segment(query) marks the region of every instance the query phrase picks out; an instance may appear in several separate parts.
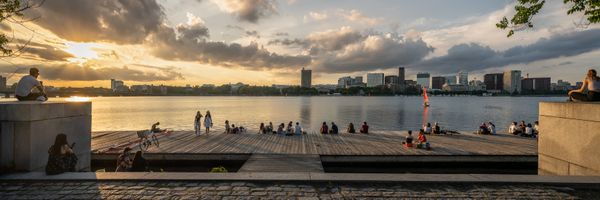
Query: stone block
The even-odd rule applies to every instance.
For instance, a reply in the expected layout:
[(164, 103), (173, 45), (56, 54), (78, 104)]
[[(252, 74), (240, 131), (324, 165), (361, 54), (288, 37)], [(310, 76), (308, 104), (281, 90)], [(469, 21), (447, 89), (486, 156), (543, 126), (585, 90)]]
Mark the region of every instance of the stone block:
[[(540, 104), (540, 114), (539, 118), (540, 126), (540, 132), (538, 146), (540, 173), (554, 174), (559, 175), (600, 175), (600, 156), (597, 156), (597, 152), (600, 152), (600, 103), (548, 103), (544, 102)], [(569, 166), (578, 166), (571, 170)]]
[(2, 163), (2, 165), (0, 165), (0, 169), (9, 169), (14, 167), (14, 151), (13, 153), (14, 145), (14, 123), (10, 122), (0, 122), (0, 163)]
[[(14, 162), (14, 170), (39, 171), (43, 171), (45, 167), (48, 157), (48, 150), (54, 142), (56, 135), (61, 133), (66, 134), (69, 144), (76, 142), (74, 150), (79, 159), (77, 167), (78, 170), (89, 170), (91, 162), (91, 102), (86, 102), (4, 102), (0, 104), (0, 123), (2, 127), (0, 130), (2, 145), (0, 156), (1, 166), (8, 166)], [(12, 138), (12, 142), (4, 138)], [(14, 155), (11, 159), (9, 155)], [(10, 124), (10, 128), (6, 124)]]

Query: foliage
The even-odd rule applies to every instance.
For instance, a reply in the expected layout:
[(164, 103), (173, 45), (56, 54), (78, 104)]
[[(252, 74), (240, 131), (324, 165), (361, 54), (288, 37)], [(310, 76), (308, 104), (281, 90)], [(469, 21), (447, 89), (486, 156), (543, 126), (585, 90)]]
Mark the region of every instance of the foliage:
[(213, 173), (226, 173), (228, 172), (226, 168), (222, 166), (218, 166), (220, 167), (214, 167), (208, 172)]
[[(546, 2), (545, 0), (518, 0), (515, 8), (516, 14), (509, 20), (505, 17), (498, 23), (496, 25), (497, 28), (504, 30), (509, 29), (507, 37), (511, 37), (515, 31), (527, 28), (532, 28), (533, 24), (532, 20), (534, 15), (538, 14)], [(589, 23), (600, 23), (600, 0), (563, 0), (563, 4), (569, 4), (570, 7), (567, 12), (567, 16), (577, 12), (583, 12), (584, 18), (585, 16)]]

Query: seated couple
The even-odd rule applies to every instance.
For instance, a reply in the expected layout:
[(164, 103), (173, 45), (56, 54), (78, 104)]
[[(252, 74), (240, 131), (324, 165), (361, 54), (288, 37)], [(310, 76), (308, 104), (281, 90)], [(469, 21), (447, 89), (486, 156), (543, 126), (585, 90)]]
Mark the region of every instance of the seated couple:
[[(425, 135), (425, 131), (422, 129), (420, 129), (416, 145), (417, 148), (422, 149), (431, 150), (430, 144), (429, 143)], [(406, 136), (405, 141), (402, 142), (403, 146), (407, 148), (411, 148), (414, 147), (413, 139), (412, 135), (412, 131), (409, 130), (408, 132), (408, 136)]]
[(225, 133), (228, 134), (237, 134), (241, 133), (246, 132), (245, 128), (242, 126), (236, 127), (235, 124), (231, 124), (231, 126), (230, 127), (229, 122), (227, 119), (225, 122)]

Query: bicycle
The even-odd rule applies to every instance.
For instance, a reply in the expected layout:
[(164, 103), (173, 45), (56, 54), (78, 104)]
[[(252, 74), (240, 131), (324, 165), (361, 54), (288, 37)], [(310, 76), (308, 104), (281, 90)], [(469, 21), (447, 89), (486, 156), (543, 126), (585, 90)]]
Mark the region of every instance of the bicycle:
[[(159, 141), (155, 133), (149, 130), (144, 130), (140, 131), (137, 131), (138, 138), (140, 139), (138, 143), (138, 145), (141, 151), (144, 152), (154, 143), (158, 148), (159, 146)], [(150, 139), (147, 137), (150, 136)]]

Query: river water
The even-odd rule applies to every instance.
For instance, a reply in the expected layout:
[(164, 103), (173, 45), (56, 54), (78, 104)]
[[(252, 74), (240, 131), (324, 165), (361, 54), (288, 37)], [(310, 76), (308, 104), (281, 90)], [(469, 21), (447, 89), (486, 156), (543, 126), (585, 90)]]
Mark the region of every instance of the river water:
[(161, 122), (161, 127), (176, 130), (192, 130), (195, 113), (199, 110), (204, 115), (207, 109), (211, 112), (215, 129), (222, 132), (225, 120), (229, 120), (233, 125), (246, 127), (252, 133), (257, 131), (260, 123), (273, 122), (275, 125), (291, 121), (301, 123), (304, 129), (317, 131), (324, 120), (329, 124), (333, 121), (343, 130), (351, 121), (356, 126), (365, 120), (373, 131), (400, 130), (417, 130), (425, 122), (437, 122), (445, 129), (468, 131), (474, 130), (484, 121), (493, 121), (501, 132), (505, 130), (510, 122), (524, 120), (528, 123), (532, 123), (538, 119), (538, 103), (542, 101), (564, 101), (566, 97), (488, 97), (466, 96), (442, 97), (436, 96), (430, 97), (431, 106), (427, 108), (422, 107), (422, 97), (406, 97), (402, 96), (388, 97), (357, 97), (333, 96), (299, 97), (220, 97), (100, 97), (90, 98), (93, 103), (92, 131), (148, 129), (154, 122)]

